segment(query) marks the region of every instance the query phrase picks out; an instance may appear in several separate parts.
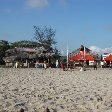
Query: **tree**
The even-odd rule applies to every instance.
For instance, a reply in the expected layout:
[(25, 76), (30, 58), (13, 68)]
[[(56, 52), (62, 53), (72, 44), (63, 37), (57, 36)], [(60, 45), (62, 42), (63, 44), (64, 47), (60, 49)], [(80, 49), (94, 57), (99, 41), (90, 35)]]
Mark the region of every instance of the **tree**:
[(57, 59), (59, 59), (61, 54), (59, 50), (55, 47), (54, 50), (56, 60)]
[(5, 55), (5, 51), (10, 48), (9, 42), (5, 40), (0, 40), (0, 58), (3, 58)]
[(43, 48), (49, 49), (53, 48), (53, 45), (57, 43), (54, 38), (55, 36), (55, 32), (57, 31), (53, 30), (50, 26), (50, 28), (46, 27), (46, 26), (42, 28), (37, 26), (34, 26), (34, 31), (35, 29), (34, 35), (34, 39), (36, 39), (39, 45), (45, 47)]
[(30, 48), (38, 47), (38, 43), (33, 41), (25, 40), (20, 40), (22, 41), (18, 41), (11, 43), (11, 48), (19, 47)]

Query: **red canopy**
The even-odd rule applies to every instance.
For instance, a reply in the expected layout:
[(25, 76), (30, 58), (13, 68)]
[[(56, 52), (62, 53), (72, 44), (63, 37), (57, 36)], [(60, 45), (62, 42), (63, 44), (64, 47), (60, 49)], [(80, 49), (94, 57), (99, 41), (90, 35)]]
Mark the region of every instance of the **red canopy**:
[(105, 58), (103, 59), (106, 61), (112, 61), (112, 55), (110, 55)]
[(75, 55), (77, 56), (73, 56), (69, 59), (72, 60), (74, 61), (75, 60), (84, 60), (82, 56), (80, 55)]
[[(73, 56), (69, 59), (74, 61), (77, 60), (84, 60), (84, 56), (80, 55), (75, 55), (77, 56)], [(89, 60), (93, 61), (94, 59), (90, 54), (86, 54), (88, 55), (85, 55), (85, 60)]]
[(86, 55), (85, 58), (86, 60), (90, 60), (93, 61), (95, 59), (90, 55)]

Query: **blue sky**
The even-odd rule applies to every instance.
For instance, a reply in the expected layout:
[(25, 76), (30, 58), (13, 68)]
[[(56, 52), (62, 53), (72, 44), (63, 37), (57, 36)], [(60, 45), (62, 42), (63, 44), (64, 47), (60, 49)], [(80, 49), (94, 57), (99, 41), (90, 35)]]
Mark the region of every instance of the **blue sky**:
[(39, 26), (41, 27), (46, 26), (50, 26), (54, 29), (56, 30), (56, 34), (55, 39), (58, 43), (57, 44), (58, 49), (65, 53), (66, 49), (66, 46), (68, 41), (69, 51), (79, 48), (81, 44), (82, 44), (90, 48), (99, 52), (98, 50), (103, 51), (108, 50), (112, 51), (112, 0), (0, 0), (0, 39), (4, 39), (9, 41), (10, 42), (21, 40), (29, 40), (33, 39), (34, 34), (33, 25)]

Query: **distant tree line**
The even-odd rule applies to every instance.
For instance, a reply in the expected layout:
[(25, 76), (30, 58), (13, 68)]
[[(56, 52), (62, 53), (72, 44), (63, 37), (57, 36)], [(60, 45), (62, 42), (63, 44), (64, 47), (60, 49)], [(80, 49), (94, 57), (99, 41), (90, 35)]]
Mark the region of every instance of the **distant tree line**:
[(14, 47), (18, 47), (21, 48), (19, 47), (29, 48), (42, 47), (42, 45), (45, 49), (49, 49), (49, 53), (50, 51), (54, 51), (57, 55), (59, 52), (55, 46), (53, 46), (57, 44), (55, 43), (57, 43), (54, 38), (55, 36), (56, 31), (52, 28), (50, 27), (48, 27), (44, 26), (46, 27), (33, 26), (34, 30), (34, 35), (33, 40), (22, 40), (14, 42), (11, 43), (6, 40), (0, 40), (0, 59), (2, 59), (5, 55), (5, 51), (9, 49), (16, 48)]

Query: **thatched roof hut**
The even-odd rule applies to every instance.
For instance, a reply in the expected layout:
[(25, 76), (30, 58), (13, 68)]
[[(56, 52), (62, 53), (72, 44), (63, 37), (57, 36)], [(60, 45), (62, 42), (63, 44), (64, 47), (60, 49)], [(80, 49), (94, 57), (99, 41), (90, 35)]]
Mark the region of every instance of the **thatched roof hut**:
[(11, 62), (21, 58), (22, 59), (37, 59), (40, 58), (38, 59), (43, 58), (48, 58), (57, 57), (57, 55), (52, 51), (48, 51), (50, 50), (43, 48), (45, 47), (39, 47), (37, 48), (20, 48), (8, 49), (6, 52), (6, 56), (4, 57), (4, 61), (7, 62)]

